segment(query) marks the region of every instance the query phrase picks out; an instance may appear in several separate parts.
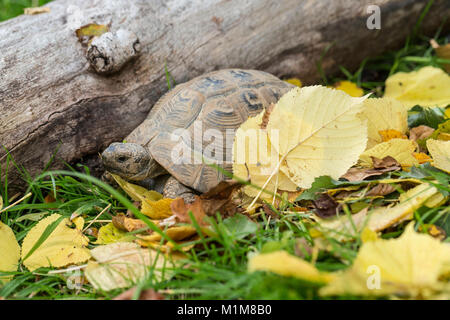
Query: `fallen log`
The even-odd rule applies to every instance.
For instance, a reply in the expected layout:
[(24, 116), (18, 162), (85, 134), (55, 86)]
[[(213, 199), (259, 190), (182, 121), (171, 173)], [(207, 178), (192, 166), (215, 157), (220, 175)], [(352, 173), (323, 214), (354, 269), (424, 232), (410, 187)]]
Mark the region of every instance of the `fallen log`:
[[(17, 164), (25, 167), (32, 176), (41, 171), (57, 149), (52, 168), (61, 168), (64, 161), (72, 163), (80, 160), (95, 163), (99, 151), (114, 141), (120, 141), (144, 119), (155, 102), (168, 89), (165, 72), (166, 67), (176, 82), (181, 83), (200, 74), (217, 69), (232, 67), (261, 69), (279, 76), (298, 76), (306, 83), (312, 83), (318, 79), (316, 64), (323, 52), (332, 45), (322, 62), (323, 71), (330, 73), (335, 72), (340, 64), (353, 69), (365, 58), (402, 45), (408, 33), (412, 30), (428, 0), (341, 0), (337, 1), (315, 0), (255, 0), (251, 1), (231, 0), (155, 0), (151, 1), (125, 0), (80, 0), (70, 1), (58, 0), (48, 4), (51, 12), (29, 16), (22, 16), (0, 23), (0, 145), (0, 161), (4, 177), (8, 149)], [(96, 38), (88, 49), (81, 44), (74, 31), (89, 23), (108, 24), (111, 33), (102, 39)], [(436, 0), (423, 23), (422, 30), (428, 32), (435, 30), (450, 13), (450, 1)], [(366, 22), (371, 13), (366, 12), (367, 5), (378, 5), (381, 9), (381, 30), (368, 30)], [(20, 184), (20, 177), (10, 164), (8, 181), (15, 185)]]

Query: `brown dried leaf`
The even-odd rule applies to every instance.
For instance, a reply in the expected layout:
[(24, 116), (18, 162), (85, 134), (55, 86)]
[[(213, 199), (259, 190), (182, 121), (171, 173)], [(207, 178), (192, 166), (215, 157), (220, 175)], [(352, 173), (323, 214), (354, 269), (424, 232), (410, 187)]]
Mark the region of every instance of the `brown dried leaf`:
[[(126, 217), (124, 214), (119, 214), (117, 215), (112, 217), (112, 222), (114, 226), (120, 230), (131, 232), (142, 229), (149, 229), (148, 228), (147, 224), (143, 221), (139, 219), (135, 219)], [(148, 230), (151, 234), (152, 230)]]
[(384, 196), (396, 191), (395, 187), (390, 184), (387, 184), (381, 183), (379, 184), (378, 184), (367, 192), (366, 196)]
[(276, 105), (272, 103), (265, 109), (260, 126), (261, 129), (266, 129), (269, 121), (270, 115), (273, 110), (275, 106)]
[(173, 213), (177, 218), (177, 221), (181, 223), (192, 223), (191, 219), (189, 216), (189, 212), (191, 211), (197, 223), (204, 226), (209, 225), (204, 219), (206, 215), (205, 211), (203, 207), (203, 200), (199, 197), (195, 195), (195, 201), (192, 203), (185, 203), (184, 198), (178, 198), (174, 200), (171, 204), (171, 209)]
[(379, 159), (375, 157), (370, 157), (372, 158), (373, 168), (368, 169), (366, 168), (351, 168), (341, 177), (351, 181), (361, 181), (369, 177), (374, 176), (378, 176), (383, 174), (387, 172), (397, 171), (402, 169), (400, 165), (393, 157), (388, 156), (382, 159)]
[(388, 171), (392, 171), (399, 170), (401, 169), (401, 165), (392, 157), (391, 156), (387, 156), (382, 159), (379, 159), (373, 156), (371, 157), (374, 169), (382, 170), (387, 169), (392, 169)]
[(316, 214), (321, 218), (327, 218), (332, 217), (337, 215), (338, 209), (339, 204), (330, 196), (326, 193), (322, 193), (317, 200), (313, 201), (314, 206), (316, 209)]
[(27, 15), (34, 15), (44, 13), (48, 13), (50, 12), (50, 8), (48, 7), (32, 7), (28, 8), (24, 8), (24, 14)]
[(432, 128), (425, 125), (420, 125), (420, 126), (412, 128), (410, 131), (410, 134), (409, 139), (416, 142), (419, 140), (422, 140), (427, 138), (431, 136), (435, 130), (435, 129)]

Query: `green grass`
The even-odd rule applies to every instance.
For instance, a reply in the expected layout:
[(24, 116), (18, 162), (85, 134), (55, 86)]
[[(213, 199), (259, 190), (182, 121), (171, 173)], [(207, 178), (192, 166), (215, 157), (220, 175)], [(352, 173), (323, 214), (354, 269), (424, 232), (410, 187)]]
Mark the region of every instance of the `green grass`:
[[(257, 253), (283, 249), (293, 254), (299, 253), (299, 241), (306, 241), (310, 246), (315, 245), (304, 219), (308, 214), (293, 211), (295, 204), (287, 203), (283, 213), (279, 212), (277, 218), (270, 217), (263, 212), (253, 216), (253, 222), (239, 217), (224, 219), (219, 215), (210, 219), (213, 232), (210, 237), (203, 237), (194, 242), (195, 247), (189, 251), (181, 267), (171, 270), (175, 274), (171, 279), (162, 281), (151, 275), (136, 285), (140, 291), (151, 287), (170, 299), (320, 299), (317, 293), (318, 285), (263, 272), (247, 273), (248, 258)], [(31, 228), (43, 217), (55, 213), (69, 217), (75, 212), (82, 213), (88, 225), (106, 206), (111, 205), (97, 220), (110, 221), (114, 215), (130, 210), (138, 217), (143, 218), (151, 229), (155, 226), (135, 208), (130, 200), (122, 191), (118, 191), (92, 177), (87, 167), (79, 166), (75, 168), (68, 167), (66, 172), (58, 171), (45, 172), (34, 180), (22, 168), (18, 168), (27, 182), (32, 195), (0, 215), (0, 220), (12, 228), (20, 243)], [(435, 57), (426, 37), (414, 34), (402, 49), (363, 61), (358, 69), (352, 72), (342, 67), (340, 74), (329, 77), (324, 76), (324, 82), (331, 84), (343, 79), (352, 81), (381, 97), (385, 78), (389, 75), (399, 71), (410, 71), (426, 65), (441, 67), (443, 62)], [(0, 288), (0, 296), (9, 299), (111, 299), (124, 290), (104, 292), (94, 290), (91, 285), (85, 283), (81, 289), (69, 289), (66, 284), (68, 274), (51, 274), (52, 268), (43, 268), (31, 273), (21, 264), (13, 280)], [(352, 242), (342, 243), (332, 239), (326, 239), (333, 250), (319, 253), (316, 265), (322, 271), (334, 271), (347, 268), (353, 262), (362, 241), (356, 236)], [(450, 219), (447, 205), (432, 209), (422, 208), (414, 212), (419, 225), (434, 222), (450, 232)], [(0, 21), (23, 13), (23, 7), (31, 6), (31, 1), (14, 1), (0, 0)], [(18, 200), (22, 195), (10, 193), (7, 180), (0, 187), (5, 207)], [(448, 192), (449, 175), (433, 172), (441, 192)], [(394, 237), (401, 233), (403, 225), (399, 229), (387, 231), (382, 237)], [(443, 37), (438, 31), (434, 37), (441, 44), (448, 42), (448, 38)], [(6, 162), (8, 168), (15, 166), (12, 157), (7, 157)], [(56, 202), (46, 203), (45, 199), (50, 193)], [(168, 85), (172, 83), (169, 72), (165, 69)], [(95, 222), (93, 226), (98, 228), (106, 223)], [(3, 178), (8, 176), (8, 171), (0, 173)], [(310, 260), (312, 256), (306, 253), (305, 259)], [(345, 296), (336, 298), (358, 298)], [(420, 179), (427, 179), (425, 173)], [(50, 233), (50, 227), (45, 234)]]
[(31, 7), (41, 6), (51, 1), (52, 0), (0, 0), (0, 21), (2, 21), (13, 18), (24, 13), (24, 8)]

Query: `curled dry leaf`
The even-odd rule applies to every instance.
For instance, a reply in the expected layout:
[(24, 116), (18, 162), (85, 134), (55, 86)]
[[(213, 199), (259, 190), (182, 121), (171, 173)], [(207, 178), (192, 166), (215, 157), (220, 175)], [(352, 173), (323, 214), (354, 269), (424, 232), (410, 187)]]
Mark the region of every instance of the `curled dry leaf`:
[[(0, 265), (0, 272), (9, 272), (16, 271), (17, 269), (20, 257), (20, 247), (17, 241), (13, 231), (10, 227), (0, 221), (0, 250), (1, 254)], [(11, 276), (0, 276), (0, 284), (7, 282), (13, 277)]]
[[(414, 231), (414, 223), (410, 223), (400, 238), (387, 240), (379, 239), (363, 243), (352, 266), (332, 279), (327, 285), (320, 290), (320, 294), (325, 296), (346, 294), (376, 296), (396, 295), (398, 297), (421, 298), (429, 298), (439, 293), (448, 286), (443, 276), (449, 272), (450, 258), (450, 246), (426, 234), (420, 234)], [(370, 275), (376, 275), (380, 282), (375, 290), (369, 286)]]
[[(131, 232), (144, 229), (148, 229), (148, 228), (147, 224), (143, 221), (139, 219), (128, 218), (128, 217), (123, 214), (119, 214), (113, 217), (112, 218), (112, 223), (117, 229), (128, 232)], [(151, 232), (151, 229), (146, 231)]]
[(409, 139), (414, 141), (416, 142), (420, 140), (423, 140), (428, 138), (432, 135), (435, 130), (435, 129), (432, 128), (425, 125), (420, 125), (420, 126), (410, 129), (409, 138)]
[(391, 184), (379, 183), (368, 191), (366, 194), (366, 196), (372, 196), (370, 197), (379, 196), (383, 196), (387, 195), (396, 191), (396, 188), (392, 185)]
[(397, 171), (402, 169), (400, 165), (392, 156), (387, 156), (382, 159), (379, 159), (375, 157), (371, 157), (373, 166), (373, 168), (350, 168), (342, 177), (352, 182), (355, 181), (361, 181), (369, 177), (375, 176), (379, 176), (387, 172)]
[(66, 218), (61, 221), (47, 238), (29, 257), (25, 259), (30, 251), (37, 242), (48, 226), (63, 216), (57, 214), (53, 214), (37, 223), (28, 233), (23, 242), (22, 247), (22, 254), (23, 264), (31, 271), (41, 267), (63, 267), (72, 264), (79, 264), (87, 261), (90, 257), (89, 251), (86, 247), (89, 241), (87, 237), (82, 234), (82, 229), (85, 222), (81, 217), (74, 219), (75, 229), (69, 227), (72, 223)]

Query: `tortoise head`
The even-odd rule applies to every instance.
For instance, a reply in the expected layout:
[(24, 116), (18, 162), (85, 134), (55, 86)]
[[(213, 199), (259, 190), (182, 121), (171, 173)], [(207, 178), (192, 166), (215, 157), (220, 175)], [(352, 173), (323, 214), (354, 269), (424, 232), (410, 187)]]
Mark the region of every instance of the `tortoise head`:
[(108, 148), (103, 151), (101, 158), (104, 166), (106, 170), (114, 174), (116, 174), (129, 181), (139, 181), (148, 178), (154, 178), (157, 174), (158, 168), (161, 168), (146, 149), (140, 145), (133, 143), (112, 143)]

